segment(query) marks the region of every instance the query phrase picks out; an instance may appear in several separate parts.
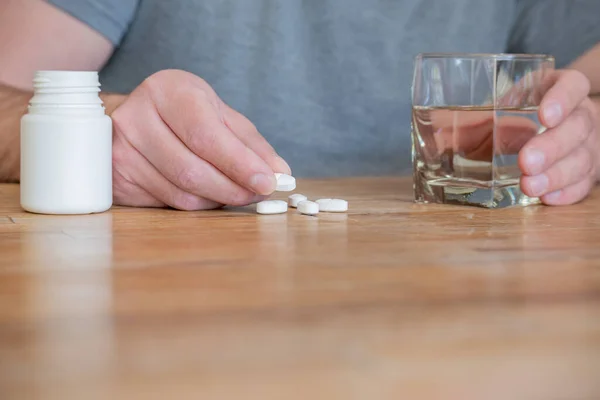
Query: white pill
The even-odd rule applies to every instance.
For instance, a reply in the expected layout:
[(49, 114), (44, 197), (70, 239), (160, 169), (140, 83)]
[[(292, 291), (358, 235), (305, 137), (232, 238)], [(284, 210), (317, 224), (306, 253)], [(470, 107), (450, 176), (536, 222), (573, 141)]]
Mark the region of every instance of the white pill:
[(260, 214), (279, 214), (284, 213), (288, 210), (288, 206), (286, 202), (282, 200), (266, 200), (257, 203), (256, 208), (256, 212)]
[(319, 199), (315, 201), (319, 206), (319, 210), (323, 212), (344, 212), (348, 210), (348, 203), (346, 200), (338, 199)]
[(304, 201), (309, 199), (305, 196), (301, 194), (293, 194), (288, 197), (288, 205), (291, 207), (296, 208), (301, 201)]
[(275, 173), (275, 175), (277, 182), (276, 191), (293, 191), (296, 187), (296, 181), (294, 177), (286, 174), (279, 173)]
[(305, 200), (298, 203), (297, 208), (300, 213), (307, 215), (315, 215), (319, 213), (319, 204), (316, 204), (318, 203), (311, 201)]

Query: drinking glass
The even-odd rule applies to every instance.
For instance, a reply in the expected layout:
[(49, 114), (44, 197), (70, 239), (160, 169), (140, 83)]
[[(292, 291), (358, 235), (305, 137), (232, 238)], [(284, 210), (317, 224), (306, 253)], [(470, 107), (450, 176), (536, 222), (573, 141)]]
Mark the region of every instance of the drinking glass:
[(526, 54), (421, 54), (416, 57), (412, 89), (412, 152), (415, 202), (424, 203), (438, 203), (470, 205), (489, 208), (498, 208), (539, 203), (539, 199), (526, 196), (521, 192), (519, 183), (521, 174), (518, 162), (519, 151), (527, 141), (545, 130), (538, 118), (538, 108), (543, 97), (550, 86), (555, 63), (553, 56)]

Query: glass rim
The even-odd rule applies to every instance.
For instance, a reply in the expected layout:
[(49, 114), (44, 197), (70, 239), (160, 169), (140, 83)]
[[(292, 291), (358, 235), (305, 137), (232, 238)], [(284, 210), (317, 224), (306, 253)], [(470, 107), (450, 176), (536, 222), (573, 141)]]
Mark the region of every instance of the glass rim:
[(457, 53), (449, 52), (432, 52), (430, 53), (419, 53), (416, 57), (417, 60), (426, 59), (484, 59), (507, 60), (539, 60), (554, 61), (555, 57), (549, 54), (523, 53), (467, 53), (455, 52)]

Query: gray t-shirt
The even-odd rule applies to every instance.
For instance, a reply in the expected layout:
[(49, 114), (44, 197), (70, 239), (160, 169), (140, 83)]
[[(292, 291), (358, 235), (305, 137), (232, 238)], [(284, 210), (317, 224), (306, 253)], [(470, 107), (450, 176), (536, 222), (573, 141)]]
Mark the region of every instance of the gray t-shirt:
[(564, 67), (600, 40), (600, 0), (185, 0), (49, 0), (54, 4), (100, 32), (118, 47), (101, 74), (103, 90), (122, 93), (130, 92), (149, 75), (162, 69), (177, 68), (193, 72), (206, 80), (226, 102), (250, 118), (262, 133), (289, 163), (297, 176), (329, 176), (401, 174), (410, 171), (410, 88), (414, 56), (420, 52), (521, 52), (554, 54), (558, 67)]

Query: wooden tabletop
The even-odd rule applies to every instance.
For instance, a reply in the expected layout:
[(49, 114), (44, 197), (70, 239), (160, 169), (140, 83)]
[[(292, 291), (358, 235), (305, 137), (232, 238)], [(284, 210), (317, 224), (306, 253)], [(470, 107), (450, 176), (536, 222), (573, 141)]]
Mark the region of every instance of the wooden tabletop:
[(578, 206), (554, 208), (541, 206), (496, 210), (454, 206), (412, 204), (410, 180), (400, 179), (299, 180), (298, 191), (311, 197), (341, 197), (350, 201), (348, 214), (321, 214), (314, 218), (293, 213), (260, 217), (249, 208), (203, 212), (123, 208), (91, 216), (40, 216), (20, 211), (17, 185), (0, 185), (0, 399), (308, 399), (595, 400), (600, 399), (600, 191)]

